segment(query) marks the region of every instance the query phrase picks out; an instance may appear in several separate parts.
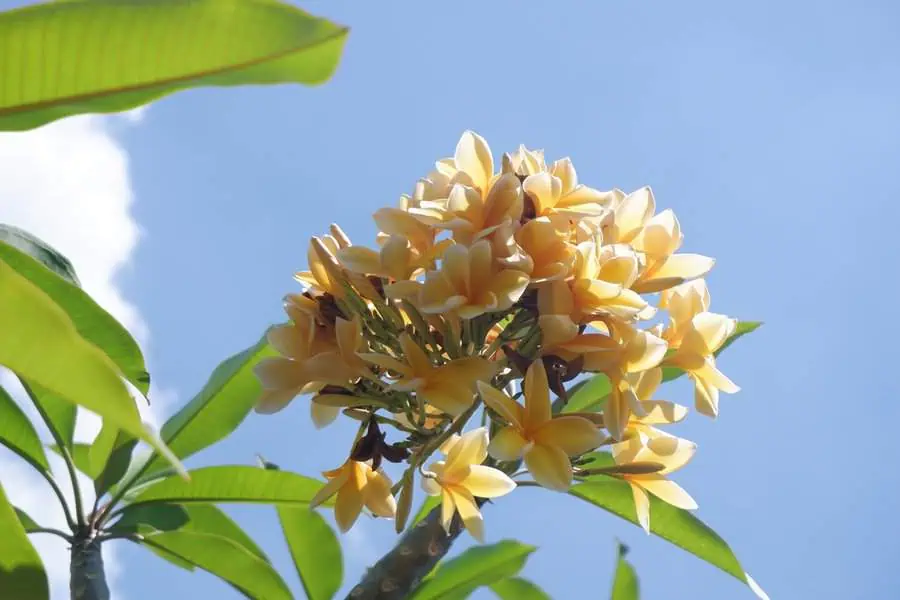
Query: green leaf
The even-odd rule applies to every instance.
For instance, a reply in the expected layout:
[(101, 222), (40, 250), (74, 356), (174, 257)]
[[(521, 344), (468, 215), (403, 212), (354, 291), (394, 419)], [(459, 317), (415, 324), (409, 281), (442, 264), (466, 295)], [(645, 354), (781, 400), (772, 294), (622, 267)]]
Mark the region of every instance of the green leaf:
[(121, 519), (112, 526), (111, 530), (119, 532), (137, 532), (145, 535), (151, 531), (186, 531), (228, 538), (260, 558), (267, 560), (266, 555), (244, 530), (220, 509), (212, 504), (197, 503), (181, 505), (173, 504), (154, 503), (128, 506), (123, 510)]
[(502, 600), (550, 600), (550, 596), (539, 587), (530, 581), (517, 577), (512, 577), (495, 583), (490, 586), (492, 591)]
[(224, 537), (187, 531), (172, 531), (151, 536), (145, 539), (144, 544), (163, 549), (232, 584), (252, 597), (269, 600), (292, 600), (292, 596), (286, 584), (271, 565), (232, 540)]
[(639, 600), (639, 582), (635, 571), (631, 564), (625, 558), (628, 548), (619, 542), (618, 546), (616, 567), (610, 600)]
[(26, 513), (22, 510), (14, 506), (13, 508), (20, 523), (27, 533), (30, 533), (41, 527)]
[(327, 80), (335, 70), (348, 29), (314, 17), (289, 4), (272, 0), (157, 0), (153, 2), (112, 0), (72, 0), (34, 5), (0, 14), (0, 55), (5, 56), (5, 67), (0, 76), (0, 130), (25, 130), (72, 114), (121, 111), (144, 104), (173, 92), (194, 87), (287, 83), (317, 84)]
[[(213, 444), (233, 432), (254, 407), (261, 392), (261, 387), (252, 369), (262, 357), (274, 354), (264, 337), (255, 345), (225, 360), (214, 370), (206, 384), (196, 396), (163, 425), (160, 435), (176, 456), (183, 459)], [(152, 474), (167, 466), (155, 456), (146, 466), (145, 473)]]
[[(727, 543), (707, 525), (687, 511), (668, 504), (649, 494), (650, 502), (650, 526), (652, 533), (674, 544), (730, 574), (749, 585), (754, 586)], [(602, 475), (594, 475), (589, 482), (574, 485), (569, 493), (636, 524), (637, 520), (632, 493), (629, 484), (622, 480)]]
[(174, 476), (161, 479), (142, 488), (129, 500), (131, 504), (154, 502), (176, 503), (211, 502), (265, 503), (280, 504), (308, 504), (322, 485), (320, 481), (285, 471), (265, 470), (248, 466), (215, 466), (196, 469), (189, 472), (190, 482)]
[[(148, 392), (150, 380), (141, 351), (137, 343), (125, 328), (100, 306), (73, 281), (65, 279), (49, 269), (32, 255), (6, 243), (0, 242), (0, 258), (17, 272), (43, 291), (68, 315), (81, 337), (103, 351), (133, 385), (144, 394)], [(0, 72), (0, 81), (4, 75)]]
[(426, 517), (435, 508), (441, 504), (441, 496), (426, 496), (421, 505), (418, 511), (411, 520), (408, 526), (410, 528), (414, 526)]
[(337, 592), (342, 582), (343, 568), (341, 549), (337, 538), (325, 519), (316, 512), (305, 506), (279, 506), (277, 510), (284, 535), (308, 600), (330, 600)]
[[(73, 463), (77, 470), (89, 477), (93, 477), (89, 454), (90, 450), (90, 444), (75, 442), (69, 450)], [(56, 454), (63, 457), (63, 453), (57, 443), (47, 446)]]
[(3, 388), (0, 388), (0, 443), (16, 453), (36, 469), (45, 473), (50, 472), (50, 467), (40, 439), (34, 427), (28, 418), (18, 405)]
[(70, 261), (47, 243), (26, 231), (16, 227), (0, 223), (0, 241), (12, 246), (27, 255), (33, 258), (64, 279), (75, 285), (80, 287), (80, 282)]
[(49, 589), (46, 575), (40, 557), (28, 539), (24, 528), (15, 510), (9, 503), (1, 484), (0, 487), (0, 529), (3, 533), (0, 537), (0, 597), (21, 600), (49, 600)]
[(20, 378), (21, 383), (29, 398), (38, 411), (55, 441), (69, 449), (73, 447), (74, 432), (77, 414), (77, 406), (33, 382), (26, 382)]
[(516, 575), (523, 568), (528, 556), (537, 548), (510, 540), (505, 540), (495, 544), (473, 547), (443, 565), (422, 583), (411, 595), (412, 600), (426, 600), (464, 597), (481, 586), (490, 585)]
[(126, 432), (118, 431), (112, 450), (99, 475), (95, 480), (94, 484), (96, 496), (100, 497), (121, 481), (128, 470), (131, 460), (133, 451), (138, 441)]
[[(583, 383), (579, 382), (578, 388), (570, 397), (568, 402), (561, 411), (565, 413), (596, 410), (601, 408), (611, 390), (611, 385), (606, 375), (598, 374), (587, 380)], [(754, 331), (761, 326), (761, 322), (742, 322), (738, 323), (735, 331), (715, 353), (716, 357), (738, 339), (743, 336)], [(684, 375), (684, 371), (674, 367), (663, 367), (663, 381), (669, 381)]]
[(133, 400), (119, 376), (118, 370), (106, 355), (79, 335), (67, 314), (44, 292), (0, 259), (0, 330), (0, 363), (14, 371), (27, 381), (32, 381), (73, 403), (84, 407), (149, 443), (160, 451), (168, 454), (168, 449), (149, 428), (143, 425)]

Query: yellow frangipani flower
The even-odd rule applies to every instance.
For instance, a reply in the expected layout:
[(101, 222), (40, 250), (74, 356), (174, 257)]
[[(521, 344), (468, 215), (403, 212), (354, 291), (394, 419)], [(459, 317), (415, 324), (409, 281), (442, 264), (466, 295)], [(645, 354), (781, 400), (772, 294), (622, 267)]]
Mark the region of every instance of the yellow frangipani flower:
[(369, 363), (377, 365), (395, 374), (397, 378), (390, 388), (399, 391), (414, 392), (426, 402), (448, 414), (456, 416), (470, 407), (473, 401), (477, 381), (489, 381), (496, 371), (495, 365), (483, 358), (471, 357), (456, 359), (439, 366), (433, 365), (429, 357), (407, 333), (402, 333), (399, 338), (405, 362), (383, 354), (373, 353), (360, 353), (361, 358)]
[(348, 269), (356, 273), (379, 276), (397, 281), (409, 280), (433, 262), (433, 257), (422, 257), (405, 237), (398, 235), (390, 235), (378, 251), (361, 246), (352, 246), (338, 250), (336, 256), (339, 262)]
[(606, 243), (612, 244), (616, 243), (627, 244), (631, 243), (655, 213), (655, 201), (652, 191), (649, 187), (643, 187), (624, 196), (618, 196), (612, 206), (612, 210), (604, 220), (601, 228), (603, 239)]
[(703, 414), (713, 417), (717, 416), (719, 392), (736, 393), (741, 389), (735, 384), (716, 367), (714, 354), (734, 332), (737, 324), (736, 320), (723, 315), (707, 312), (701, 312), (693, 317), (687, 324), (681, 327), (683, 334), (679, 344), (673, 353), (665, 359), (665, 364), (683, 369), (695, 383), (695, 402), (697, 410)]
[(653, 426), (658, 425), (667, 425), (682, 421), (687, 415), (688, 409), (682, 405), (662, 400), (652, 400), (653, 396), (662, 381), (662, 369), (657, 367), (646, 371), (626, 375), (627, 382), (633, 391), (644, 413), (640, 416), (633, 413), (629, 416), (625, 435), (626, 439), (630, 433), (637, 432), (651, 438), (667, 435)]
[(497, 259), (501, 264), (528, 273), (532, 284), (567, 278), (571, 274), (576, 258), (576, 248), (567, 241), (567, 232), (545, 217), (541, 217), (529, 221), (514, 233), (512, 227), (501, 228), (495, 235), (493, 247), (502, 249), (497, 254)]
[(373, 470), (369, 464), (349, 459), (340, 467), (322, 474), (329, 480), (310, 501), (310, 508), (318, 506), (336, 494), (335, 519), (342, 532), (348, 531), (356, 521), (364, 506), (378, 516), (386, 518), (393, 518), (396, 510), (396, 502), (391, 492), (392, 482), (381, 470)]
[(631, 242), (633, 247), (644, 254), (647, 263), (633, 289), (641, 293), (652, 293), (667, 289), (686, 281), (706, 274), (714, 265), (714, 259), (696, 254), (675, 254), (683, 242), (683, 238), (678, 221), (672, 210), (668, 209), (650, 218)]
[(458, 143), (453, 157), (439, 161), (436, 165), (437, 170), (444, 175), (451, 178), (454, 183), (461, 183), (467, 186), (475, 188), (484, 196), (488, 194), (493, 179), (494, 169), (492, 153), (485, 139), (471, 130), (464, 132)]
[(639, 294), (630, 288), (639, 277), (641, 263), (636, 253), (626, 245), (600, 245), (595, 241), (578, 243), (574, 275), (571, 285), (575, 310), (579, 320), (584, 320), (587, 316), (609, 314), (622, 319), (651, 318), (656, 311)]
[(697, 504), (686, 491), (673, 481), (668, 480), (665, 476), (683, 467), (693, 456), (696, 450), (696, 444), (683, 439), (666, 435), (651, 438), (639, 433), (624, 441), (610, 447), (615, 461), (619, 466), (639, 462), (656, 463), (662, 465), (663, 469), (655, 473), (625, 474), (618, 475), (629, 483), (632, 491), (639, 523), (646, 532), (650, 534), (650, 507), (647, 492), (672, 505), (687, 510), (697, 509)]
[(454, 312), (463, 318), (470, 319), (488, 312), (507, 310), (518, 300), (528, 285), (530, 279), (526, 273), (512, 269), (497, 269), (490, 244), (487, 240), (482, 240), (469, 247), (459, 244), (451, 245), (444, 253), (440, 270), (428, 272), (421, 288), (418, 300), (422, 312), (433, 314)]
[(501, 173), (510, 173), (522, 177), (526, 177), (538, 173), (543, 172), (547, 170), (543, 150), (529, 150), (522, 144), (513, 152), (503, 154)]
[(539, 484), (547, 488), (564, 492), (570, 487), (573, 473), (569, 458), (578, 456), (599, 446), (603, 440), (603, 436), (595, 425), (585, 417), (566, 415), (552, 417), (549, 385), (543, 361), (537, 360), (528, 368), (524, 382), (525, 406), (521, 406), (502, 392), (484, 383), (477, 384), (479, 391), (486, 405), (499, 414), (510, 424), (496, 433), (488, 448), (488, 453), (498, 460), (509, 461), (523, 458), (528, 470)]
[(422, 472), (426, 475), (422, 480), (423, 489), (430, 495), (435, 496), (440, 495), (442, 502), (442, 523), (445, 530), (449, 533), (454, 514), (458, 512), (465, 527), (474, 538), (480, 542), (484, 542), (484, 530), (483, 519), (475, 498), (496, 498), (507, 494), (516, 488), (516, 483), (500, 470), (480, 464), (487, 458), (488, 432), (486, 428), (482, 427), (450, 439), (440, 448), (447, 458), (443, 461), (437, 461), (431, 464)]
[(523, 190), (533, 206), (534, 212), (533, 217), (561, 215), (561, 217), (577, 219), (587, 216), (595, 216), (604, 214), (611, 197), (609, 193), (601, 192), (585, 186), (576, 186), (566, 190), (563, 179), (548, 172), (541, 172), (528, 176), (522, 183)]
[(679, 345), (693, 317), (698, 314), (709, 310), (710, 302), (710, 295), (705, 280), (697, 279), (679, 285), (664, 291), (660, 293), (659, 307), (668, 311), (670, 317), (668, 325), (662, 334), (671, 347)]
[[(341, 276), (330, 264), (328, 260), (323, 258), (316, 248), (315, 242), (311, 240), (307, 254), (309, 270), (296, 273), (294, 278), (298, 281), (339, 298), (344, 298), (345, 292)], [(341, 244), (334, 236), (327, 235), (317, 238), (332, 255), (341, 248)]]

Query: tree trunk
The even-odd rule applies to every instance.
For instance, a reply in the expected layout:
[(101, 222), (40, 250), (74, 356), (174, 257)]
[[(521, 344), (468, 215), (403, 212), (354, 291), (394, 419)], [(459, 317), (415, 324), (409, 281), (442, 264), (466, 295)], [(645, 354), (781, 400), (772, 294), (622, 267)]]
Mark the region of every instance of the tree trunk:
[(88, 539), (78, 538), (73, 543), (71, 550), (70, 575), (70, 586), (71, 600), (110, 600), (110, 593), (106, 581), (100, 543), (95, 539)]

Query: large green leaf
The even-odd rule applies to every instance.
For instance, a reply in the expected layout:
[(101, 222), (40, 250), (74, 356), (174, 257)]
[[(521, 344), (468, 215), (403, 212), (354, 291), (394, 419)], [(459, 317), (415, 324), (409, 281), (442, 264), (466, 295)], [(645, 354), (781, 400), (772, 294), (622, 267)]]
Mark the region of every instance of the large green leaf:
[[(90, 450), (90, 444), (75, 442), (69, 450), (69, 454), (76, 469), (89, 477), (94, 477), (89, 454)], [(57, 444), (53, 444), (48, 447), (54, 452), (63, 458), (63, 452)]]
[(49, 590), (47, 578), (40, 557), (29, 541), (24, 528), (15, 510), (9, 503), (1, 484), (0, 486), (0, 558), (0, 598), (7, 598), (19, 600), (49, 600)]
[[(561, 412), (576, 412), (600, 409), (611, 389), (610, 381), (605, 375), (597, 374), (583, 383), (579, 382), (578, 388), (563, 408)], [(716, 357), (738, 339), (743, 336), (754, 331), (761, 326), (762, 322), (749, 322), (743, 321), (738, 323), (735, 331), (716, 352)], [(684, 375), (685, 371), (672, 367), (663, 367), (663, 381), (669, 381)]]
[(516, 575), (523, 567), (528, 557), (536, 548), (516, 541), (505, 540), (495, 544), (470, 548), (457, 557), (445, 563), (424, 580), (411, 596), (412, 600), (431, 600), (453, 598), (463, 598), (481, 586), (490, 585)]
[(244, 547), (230, 539), (214, 535), (178, 530), (150, 536), (145, 539), (144, 544), (165, 550), (211, 573), (232, 584), (252, 597), (269, 600), (292, 600), (292, 596), (287, 586), (272, 566), (265, 560), (251, 553)]
[(288, 3), (271, 0), (128, 0), (70, 0), (26, 7), (0, 14), (0, 55), (4, 56), (4, 69), (0, 74), (0, 130), (24, 130), (77, 113), (122, 111), (176, 91), (201, 86), (289, 83), (317, 84), (326, 80), (335, 69), (348, 30), (311, 16)]
[(550, 600), (550, 596), (539, 587), (530, 581), (517, 577), (512, 577), (495, 583), (490, 586), (491, 590), (502, 600)]
[[(730, 547), (718, 534), (688, 511), (669, 505), (650, 494), (650, 526), (652, 533), (674, 544), (730, 574), (749, 585), (759, 596), (764, 597), (743, 569)], [(569, 493), (604, 509), (633, 523), (638, 524), (632, 494), (629, 484), (622, 480), (602, 475), (594, 475), (589, 482), (574, 485)]]
[(21, 383), (29, 398), (41, 416), (51, 435), (58, 444), (71, 450), (74, 445), (73, 440), (77, 414), (77, 406), (34, 382), (27, 382), (20, 378)]
[(19, 455), (36, 469), (43, 472), (49, 472), (50, 468), (40, 439), (34, 427), (28, 418), (18, 405), (3, 388), (0, 388), (0, 443)]
[(320, 481), (285, 471), (265, 470), (248, 466), (213, 466), (189, 471), (190, 482), (175, 476), (163, 478), (142, 488), (129, 500), (131, 504), (154, 502), (176, 503), (211, 502), (294, 504), (308, 504), (322, 485)]
[[(81, 336), (104, 352), (119, 369), (125, 378), (144, 394), (148, 392), (150, 380), (141, 351), (137, 343), (125, 328), (80, 288), (74, 280), (64, 278), (40, 262), (40, 254), (36, 255), (22, 249), (23, 243), (16, 247), (0, 241), (0, 258), (50, 297), (68, 316)], [(4, 75), (0, 71), (0, 81)]]
[(639, 600), (639, 582), (635, 571), (631, 564), (625, 558), (628, 550), (624, 545), (618, 544), (616, 567), (610, 598), (610, 600)]
[(59, 276), (80, 287), (80, 282), (70, 261), (47, 243), (26, 231), (10, 225), (0, 223), (0, 241), (16, 248), (22, 252), (32, 257)]
[(153, 531), (186, 531), (228, 538), (260, 558), (267, 560), (266, 555), (244, 530), (220, 509), (212, 504), (195, 503), (181, 505), (175, 504), (153, 503), (127, 506), (119, 519), (110, 530), (114, 532), (135, 532), (145, 535)]
[[(206, 384), (196, 396), (164, 424), (160, 435), (177, 457), (185, 458), (213, 444), (233, 432), (254, 407), (261, 391), (260, 385), (252, 370), (260, 359), (273, 353), (264, 336), (257, 344), (225, 360), (214, 370)], [(165, 463), (155, 457), (146, 465), (145, 474), (151, 474), (166, 467)]]
[(330, 600), (337, 592), (341, 584), (343, 573), (343, 567), (341, 549), (337, 538), (329, 525), (318, 513), (304, 506), (278, 506), (277, 510), (284, 535), (308, 600)]
[(72, 402), (88, 409), (149, 443), (162, 452), (168, 453), (168, 449), (151, 430), (142, 423), (134, 401), (120, 378), (117, 368), (106, 355), (79, 335), (69, 317), (51, 298), (0, 258), (0, 332), (0, 364), (9, 368), (28, 381), (36, 383)]
[[(118, 431), (111, 452), (94, 484), (96, 495), (100, 497), (121, 481), (128, 470), (137, 440), (126, 432)], [(96, 450), (98, 454), (102, 451)]]

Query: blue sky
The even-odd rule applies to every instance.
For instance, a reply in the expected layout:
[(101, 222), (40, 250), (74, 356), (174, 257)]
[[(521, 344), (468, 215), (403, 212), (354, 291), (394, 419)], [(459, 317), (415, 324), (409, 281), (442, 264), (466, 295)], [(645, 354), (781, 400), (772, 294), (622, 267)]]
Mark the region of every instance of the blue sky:
[[(353, 27), (343, 62), (331, 83), (317, 88), (289, 87), (193, 91), (155, 103), (137, 124), (112, 123), (108, 133), (127, 151), (134, 201), (129, 208), (142, 233), (131, 262), (115, 279), (125, 298), (139, 309), (152, 338), (148, 353), (157, 383), (185, 403), (222, 358), (254, 342), (268, 324), (281, 320), (280, 297), (296, 288), (291, 274), (305, 265), (306, 240), (337, 220), (357, 243), (373, 243), (372, 211), (395, 202), (438, 158), (451, 154), (461, 132), (469, 127), (485, 136), (496, 154), (524, 143), (554, 157), (571, 156), (582, 181), (596, 188), (653, 186), (659, 208), (673, 207), (685, 231), (686, 250), (716, 256), (717, 266), (708, 278), (715, 311), (767, 324), (724, 354), (720, 367), (744, 389), (737, 396), (724, 396), (716, 422), (695, 414), (673, 432), (699, 443), (697, 458), (675, 477), (700, 503), (699, 515), (730, 543), (745, 567), (774, 599), (889, 598), (900, 594), (900, 542), (890, 520), (900, 486), (896, 444), (888, 428), (900, 417), (897, 380), (891, 376), (898, 328), (891, 306), (900, 291), (896, 275), (900, 182), (900, 8), (892, 2), (759, 2), (738, 6), (709, 2), (430, 3), (308, 2), (304, 7)], [(489, 542), (511, 537), (539, 546), (524, 573), (556, 598), (605, 597), (610, 582), (615, 537), (629, 544), (646, 598), (753, 598), (739, 582), (669, 544), (578, 500), (524, 488), (486, 511)], [(291, 470), (310, 475), (339, 464), (352, 433), (341, 425), (317, 432), (302, 399), (275, 416), (253, 416), (228, 440), (190, 460), (190, 464), (250, 463), (257, 452)], [(183, 572), (137, 548), (123, 545), (118, 590), (129, 600), (156, 599), (161, 581), (180, 598), (198, 594), (230, 599), (235, 593), (211, 576)], [(364, 519), (346, 541), (348, 586), (395, 540), (391, 524)], [(291, 582), (290, 564), (272, 509), (242, 506), (232, 511), (262, 544)], [(690, 385), (678, 381), (665, 391), (665, 398), (690, 404)]]

